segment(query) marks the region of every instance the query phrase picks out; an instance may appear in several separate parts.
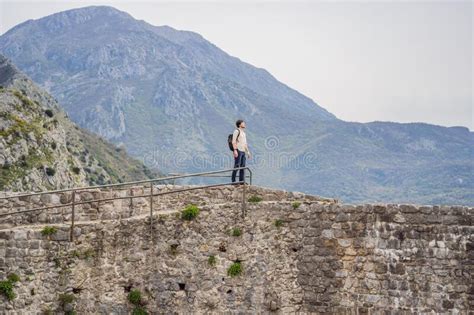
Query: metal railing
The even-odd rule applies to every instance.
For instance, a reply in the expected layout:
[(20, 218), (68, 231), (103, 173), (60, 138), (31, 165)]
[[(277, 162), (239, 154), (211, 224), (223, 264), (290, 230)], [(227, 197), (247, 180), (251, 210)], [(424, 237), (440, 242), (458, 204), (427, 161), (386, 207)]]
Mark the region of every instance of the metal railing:
[[(224, 186), (235, 184), (242, 184), (242, 203), (241, 201), (242, 216), (244, 216), (246, 211), (246, 187), (247, 183), (246, 179), (249, 178), (249, 184), (252, 185), (252, 170), (248, 167), (235, 168), (208, 172), (176, 175), (152, 179), (104, 185), (87, 186), (83, 187), (55, 190), (38, 192), (0, 197), (0, 200), (4, 200), (18, 198), (50, 194), (71, 192), (71, 202), (57, 205), (41, 207), (6, 213), (0, 213), (0, 217), (15, 215), (26, 213), (67, 207), (71, 206), (71, 218), (70, 241), (74, 241), (75, 206), (97, 202), (127, 199), (141, 198), (146, 197), (150, 198), (149, 206), (150, 210), (150, 229), (152, 229), (153, 211), (153, 197), (170, 194), (201, 189)], [(164, 181), (168, 181), (176, 179), (195, 177), (230, 177), (228, 176), (215, 176), (213, 175), (240, 170), (247, 170), (249, 174), (244, 177), (244, 182), (230, 182), (215, 184), (204, 185), (182, 188), (168, 191), (154, 193), (154, 183)], [(75, 198), (76, 192), (91, 190), (91, 189), (108, 188), (133, 185), (138, 185), (140, 184), (150, 184), (150, 193), (146, 194), (125, 196), (118, 196), (107, 198), (96, 199), (76, 202)]]

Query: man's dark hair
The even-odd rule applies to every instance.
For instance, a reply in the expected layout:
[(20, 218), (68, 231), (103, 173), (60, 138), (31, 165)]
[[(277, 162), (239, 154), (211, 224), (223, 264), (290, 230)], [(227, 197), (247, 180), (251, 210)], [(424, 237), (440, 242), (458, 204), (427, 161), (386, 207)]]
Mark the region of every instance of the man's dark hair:
[(243, 121), (244, 123), (244, 121), (240, 119), (236, 121), (236, 125), (238, 129)]

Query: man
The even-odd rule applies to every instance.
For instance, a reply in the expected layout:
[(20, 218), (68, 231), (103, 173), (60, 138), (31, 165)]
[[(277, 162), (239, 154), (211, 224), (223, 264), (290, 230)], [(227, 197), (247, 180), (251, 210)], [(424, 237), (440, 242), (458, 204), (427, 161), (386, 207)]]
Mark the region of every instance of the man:
[[(244, 120), (237, 120), (236, 123), (237, 128), (234, 132), (232, 138), (233, 151), (234, 159), (234, 168), (245, 167), (246, 157), (245, 153), (247, 153), (249, 159), (252, 157), (248, 148), (245, 131), (246, 126)], [(239, 172), (239, 182), (244, 182), (244, 171), (242, 168)], [(232, 182), (236, 181), (237, 170), (232, 171)]]

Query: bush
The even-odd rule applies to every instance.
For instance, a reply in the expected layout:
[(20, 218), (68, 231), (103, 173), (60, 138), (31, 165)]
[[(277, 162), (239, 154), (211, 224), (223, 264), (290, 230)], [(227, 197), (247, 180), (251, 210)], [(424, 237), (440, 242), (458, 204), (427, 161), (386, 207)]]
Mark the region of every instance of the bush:
[(130, 291), (128, 295), (128, 301), (132, 304), (137, 306), (140, 305), (141, 301), (141, 294), (140, 290), (136, 289), (134, 289)]
[(255, 195), (252, 196), (247, 200), (252, 203), (257, 203), (262, 201), (263, 199), (262, 197)]
[(50, 109), (46, 109), (45, 112), (46, 115), (51, 118), (52, 116), (53, 118), (54, 114), (52, 110)]
[(241, 236), (242, 233), (240, 228), (233, 228), (232, 231), (232, 236), (237, 237)]
[(73, 173), (77, 174), (76, 175), (80, 174), (80, 168), (78, 167), (73, 167), (72, 169)]
[(0, 293), (6, 297), (9, 301), (13, 300), (16, 296), (16, 295), (13, 290), (13, 284), (11, 281), (7, 280), (3, 281), (0, 281)]
[(55, 234), (57, 232), (57, 228), (56, 227), (46, 226), (41, 230), (41, 234), (44, 236), (47, 236)]
[(199, 208), (195, 205), (189, 205), (182, 211), (181, 216), (181, 218), (188, 221), (192, 220), (198, 216), (199, 212)]
[(292, 205), (293, 209), (297, 209), (301, 204), (300, 202), (296, 201), (292, 203)]
[(212, 267), (216, 265), (217, 261), (216, 257), (214, 255), (210, 255), (212, 256), (209, 256), (208, 260), (208, 264)]
[(55, 169), (48, 167), (45, 169), (47, 175), (50, 176), (54, 176), (56, 171), (55, 170)]
[(234, 277), (239, 275), (242, 273), (242, 269), (241, 262), (235, 262), (228, 268), (227, 273), (229, 276)]
[(283, 220), (279, 219), (277, 219), (274, 221), (274, 225), (277, 227), (281, 227), (283, 224)]

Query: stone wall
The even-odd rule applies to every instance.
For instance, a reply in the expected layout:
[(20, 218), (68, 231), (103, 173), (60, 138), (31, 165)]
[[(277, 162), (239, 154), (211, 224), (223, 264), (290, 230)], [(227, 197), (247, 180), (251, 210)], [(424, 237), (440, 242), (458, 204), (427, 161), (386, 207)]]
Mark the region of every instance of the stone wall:
[(462, 207), (398, 205), (361, 205), (357, 206), (345, 205), (321, 206), (311, 211), (300, 211), (300, 218), (290, 224), (303, 239), (302, 250), (303, 254), (298, 261), (299, 282), (304, 292), (304, 309), (308, 311), (343, 312), (347, 310), (356, 310), (360, 313), (378, 313), (385, 311), (405, 310), (409, 313), (467, 313), (474, 305), (472, 274), (474, 261), (473, 208)]
[[(262, 202), (249, 204), (246, 216), (242, 218), (239, 188), (225, 187), (172, 195), (160, 196), (161, 209), (156, 212), (150, 227), (146, 200), (136, 209), (125, 202), (114, 203), (107, 212), (115, 215), (104, 217), (105, 210), (100, 210), (97, 217), (83, 215), (87, 221), (76, 222), (74, 243), (69, 242), (69, 225), (57, 222), (58, 233), (44, 237), (40, 232), (45, 224), (33, 220), (32, 225), (24, 226), (9, 218), (0, 231), (0, 279), (13, 272), (22, 278), (14, 287), (17, 296), (11, 303), (1, 296), (0, 314), (33, 314), (48, 310), (59, 313), (74, 308), (78, 314), (129, 314), (133, 307), (127, 300), (128, 291), (135, 288), (141, 290), (147, 311), (152, 314), (197, 312), (282, 313), (300, 312), (361, 314), (366, 313), (454, 313), (467, 314), (474, 306), (472, 281), (473, 263), (473, 208), (385, 204), (367, 205), (347, 205), (328, 199), (253, 187), (247, 196), (258, 195), (264, 197)], [(182, 221), (179, 211), (186, 203), (197, 203), (201, 211), (196, 220)], [(234, 278), (226, 272), (233, 262), (240, 262), (244, 273)], [(63, 292), (75, 296), (75, 303), (62, 307), (58, 299)], [(229, 233), (234, 227), (242, 230), (240, 237)], [(209, 256), (216, 256), (215, 267), (208, 264)]]
[[(150, 186), (146, 186), (137, 186), (123, 187), (111, 189), (107, 188), (86, 189), (78, 190), (75, 195), (75, 202), (80, 204), (75, 205), (75, 221), (91, 221), (129, 218), (133, 216), (146, 215), (150, 213)], [(45, 211), (35, 211), (18, 215), (13, 215), (0, 217), (0, 229), (39, 223), (46, 224), (70, 222), (72, 209), (69, 205), (72, 200), (72, 192), (65, 192), (61, 193), (50, 193), (42, 195), (12, 197), (16, 195), (3, 193), (0, 197), (10, 196), (10, 199), (0, 199), (0, 215), (13, 212), (45, 207), (54, 207)], [(153, 211), (176, 211), (181, 209), (187, 204), (191, 203), (204, 206), (208, 201), (217, 204), (231, 202), (240, 202), (242, 198), (242, 191), (231, 186), (223, 186), (204, 190), (179, 192), (175, 194), (167, 194), (153, 197)], [(294, 200), (303, 198), (307, 200), (317, 200), (331, 202), (337, 202), (334, 199), (256, 187), (247, 193), (255, 193), (267, 200)], [(153, 193), (157, 194), (194, 186), (164, 185), (153, 185)], [(110, 198), (123, 198), (108, 201), (92, 202), (94, 200), (108, 199)], [(136, 196), (146, 196), (137, 198)]]

